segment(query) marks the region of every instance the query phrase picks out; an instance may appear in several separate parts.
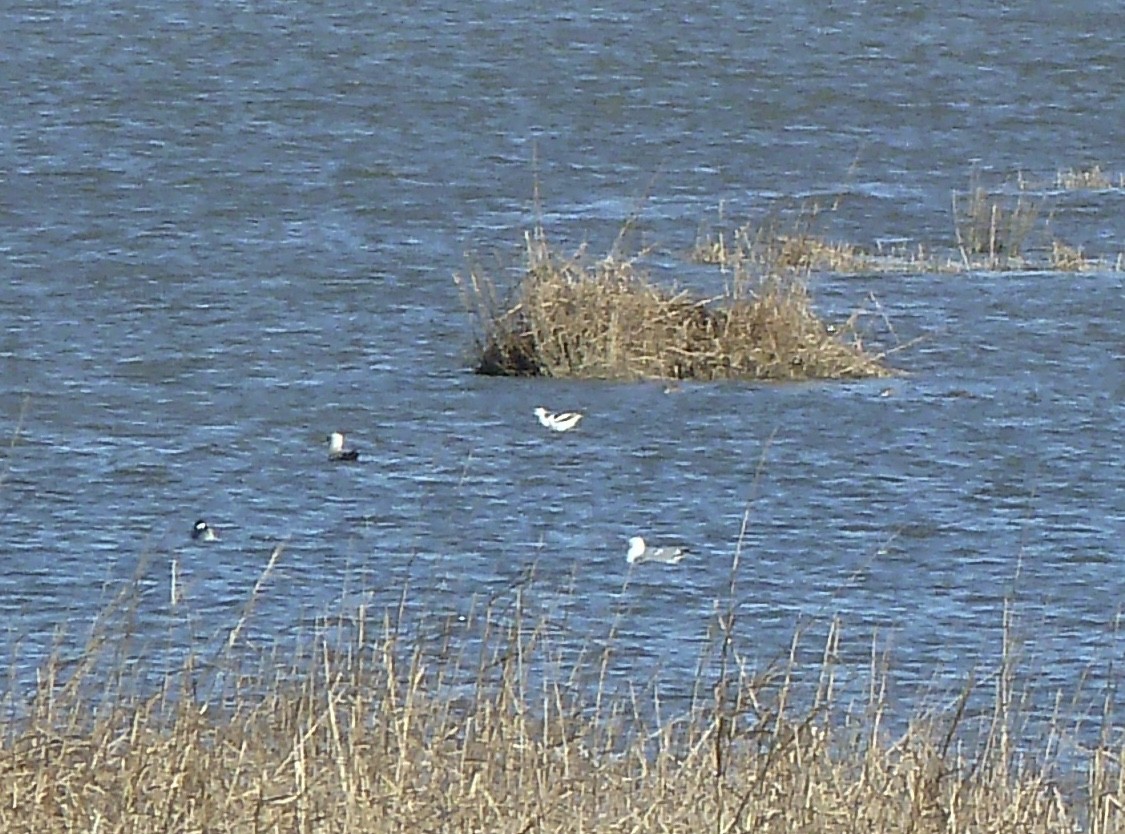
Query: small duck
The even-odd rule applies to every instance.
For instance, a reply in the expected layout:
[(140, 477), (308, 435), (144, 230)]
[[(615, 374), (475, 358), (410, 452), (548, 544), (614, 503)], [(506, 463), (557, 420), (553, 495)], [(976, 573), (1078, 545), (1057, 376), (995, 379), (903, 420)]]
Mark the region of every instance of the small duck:
[(191, 538), (196, 541), (205, 542), (212, 542), (219, 539), (219, 534), (217, 530), (209, 525), (204, 519), (198, 519), (194, 524), (191, 534)]
[(351, 462), (358, 461), (359, 457), (359, 452), (355, 449), (344, 449), (344, 435), (340, 432), (333, 432), (326, 437), (329, 444), (329, 452), (328, 457), (330, 461), (340, 461)]
[(688, 549), (683, 547), (648, 547), (642, 536), (634, 536), (629, 539), (629, 547), (626, 558), (629, 564), (636, 564), (649, 561), (671, 564), (677, 564), (689, 553)]
[(534, 408), (534, 413), (542, 426), (557, 432), (563, 432), (573, 429), (583, 417), (583, 413), (570, 412), (551, 413), (541, 406)]

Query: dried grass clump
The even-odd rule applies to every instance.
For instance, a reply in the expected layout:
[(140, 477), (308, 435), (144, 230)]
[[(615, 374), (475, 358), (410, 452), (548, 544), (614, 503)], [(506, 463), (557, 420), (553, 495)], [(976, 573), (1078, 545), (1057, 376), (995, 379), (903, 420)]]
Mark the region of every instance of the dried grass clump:
[(783, 380), (885, 376), (890, 373), (877, 358), (865, 352), (857, 337), (848, 342), (841, 333), (831, 333), (814, 311), (804, 280), (796, 276), (772, 276), (754, 283), (738, 280), (739, 289), (718, 298), (698, 299), (686, 291), (671, 292), (655, 284), (633, 261), (611, 255), (590, 264), (581, 254), (571, 258), (560, 256), (540, 233), (527, 237), (527, 266), (511, 300), (501, 304), (493, 282), (475, 271), (457, 281), (480, 330), (478, 372), (486, 374), (611, 379), (663, 378), (708, 380), (721, 379)]
[(1125, 173), (1119, 173), (1115, 181), (1111, 174), (1102, 171), (1099, 165), (1096, 164), (1090, 168), (1070, 169), (1058, 172), (1056, 178), (1056, 187), (1062, 190), (1106, 190), (1116, 188), (1125, 188)]
[(1014, 198), (1007, 195), (991, 193), (979, 185), (973, 185), (967, 194), (952, 193), (954, 226), (958, 246), (967, 262), (975, 265), (981, 255), (986, 258), (982, 266), (989, 268), (1000, 268), (1014, 264), (1022, 265), (1021, 257), (1039, 216), (1039, 205), (1022, 192)]
[(1065, 272), (1081, 272), (1090, 267), (1090, 261), (1086, 257), (1080, 247), (1072, 246), (1058, 239), (1052, 241), (1051, 265), (1054, 270)]
[(783, 232), (775, 221), (757, 225), (747, 223), (735, 229), (728, 243), (726, 232), (700, 228), (689, 258), (696, 263), (714, 264), (723, 268), (748, 270), (760, 275), (773, 275), (789, 272), (831, 272), (841, 274), (857, 274), (871, 269), (876, 260), (849, 242), (829, 240), (815, 232), (816, 220), (820, 214), (820, 207), (813, 205), (802, 210), (789, 229)]
[(842, 273), (854, 273), (864, 271), (867, 267), (868, 259), (855, 245), (841, 241), (828, 241), (822, 238), (808, 235), (782, 236), (777, 239), (780, 246), (776, 261), (781, 268), (807, 270), (824, 270)]
[(1013, 181), (985, 188), (980, 171), (971, 171), (968, 190), (952, 193), (953, 225), (956, 249), (934, 248), (907, 237), (889, 241), (877, 239), (872, 247), (831, 239), (819, 230), (817, 220), (839, 208), (839, 200), (825, 211), (816, 203), (803, 205), (784, 226), (775, 219), (757, 225), (750, 223), (737, 227), (724, 222), (721, 204), (717, 230), (703, 223), (688, 257), (695, 263), (714, 264), (723, 269), (765, 275), (818, 272), (845, 275), (901, 273), (967, 273), (976, 270), (1120, 270), (1123, 258), (1089, 256), (1059, 242), (1051, 243), (1047, 234), (1053, 215), (1046, 198), (1033, 195), (1052, 188), (1110, 189), (1118, 186), (1096, 165), (1092, 169), (1059, 173), (1056, 181), (1033, 182), (1021, 174)]

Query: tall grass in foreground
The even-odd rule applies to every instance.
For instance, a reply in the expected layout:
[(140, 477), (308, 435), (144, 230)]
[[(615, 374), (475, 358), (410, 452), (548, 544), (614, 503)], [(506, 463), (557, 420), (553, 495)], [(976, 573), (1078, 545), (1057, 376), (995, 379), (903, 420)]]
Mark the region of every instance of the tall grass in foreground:
[[(717, 600), (713, 632), (690, 695), (674, 704), (664, 699), (659, 680), (620, 689), (609, 686), (605, 669), (624, 647), (614, 638), (618, 624), (577, 654), (560, 651), (554, 624), (531, 613), (529, 585), (439, 629), (405, 632), (402, 606), (379, 616), (358, 609), (347, 632), (323, 629), (289, 661), (241, 670), (231, 651), (254, 604), (250, 600), (218, 658), (190, 659), (158, 688), (106, 687), (102, 680), (123, 682), (128, 675), (95, 676), (96, 657), (65, 670), (56, 658), (41, 669), (38, 688), (22, 716), (8, 722), (0, 749), (0, 830), (7, 832), (531, 832), (1025, 832), (1118, 831), (1125, 794), (1119, 752), (1100, 745), (1077, 760), (1084, 773), (1068, 785), (1058, 763), (1059, 739), (1049, 739), (1042, 751), (1022, 752), (1012, 737), (1020, 718), (1014, 658), (1008, 654), (994, 677), (994, 710), (982, 727), (971, 727), (966, 708), (973, 686), (939, 710), (920, 711), (907, 723), (890, 722), (879, 657), (873, 651), (866, 700), (857, 707), (841, 696), (837, 665), (842, 635), (835, 623), (827, 631), (819, 674), (809, 679), (798, 670), (799, 632), (786, 659), (756, 670), (739, 654), (739, 630), (733, 569), (729, 600)], [(218, 693), (204, 684), (220, 672), (227, 682)]]

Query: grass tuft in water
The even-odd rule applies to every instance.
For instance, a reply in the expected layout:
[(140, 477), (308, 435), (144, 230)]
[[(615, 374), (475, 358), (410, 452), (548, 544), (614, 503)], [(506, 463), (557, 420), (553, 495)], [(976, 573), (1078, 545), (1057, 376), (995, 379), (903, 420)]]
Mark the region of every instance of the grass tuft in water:
[[(978, 264), (988, 269), (1001, 268), (1019, 260), (1033, 231), (1040, 213), (1040, 203), (1021, 191), (1014, 196), (986, 191), (974, 178), (967, 193), (953, 191), (952, 207), (957, 244), (967, 262)], [(981, 255), (985, 258), (984, 264), (979, 264)]]
[(476, 368), (482, 374), (628, 380), (645, 378), (784, 380), (878, 377), (891, 374), (880, 358), (867, 352), (850, 324), (831, 331), (815, 312), (805, 279), (792, 271), (754, 276), (740, 267), (725, 295), (702, 299), (685, 290), (667, 289), (655, 283), (636, 260), (612, 254), (594, 261), (581, 252), (566, 257), (548, 242), (541, 228), (533, 235), (526, 235), (525, 264), (520, 281), (504, 301), (490, 277), (475, 269), (457, 278), (466, 306), (475, 319), (479, 335)]
[(1049, 234), (1056, 213), (1044, 191), (1055, 189), (1109, 190), (1119, 186), (1096, 165), (1092, 169), (1060, 173), (1056, 182), (1033, 182), (1020, 175), (1015, 181), (984, 186), (979, 170), (972, 170), (967, 190), (951, 192), (953, 249), (940, 241), (937, 246), (913, 241), (911, 237), (877, 240), (873, 247), (828, 237), (817, 222), (839, 210), (842, 198), (837, 198), (827, 209), (814, 202), (803, 204), (790, 220), (782, 223), (776, 216), (759, 223), (749, 221), (738, 227), (724, 222), (724, 207), (720, 205), (718, 229), (702, 224), (688, 258), (694, 263), (715, 265), (725, 270), (752, 269), (756, 274), (781, 273), (789, 271), (843, 275), (903, 273), (962, 274), (975, 271), (1026, 270), (1068, 272), (1099, 270), (1121, 271), (1124, 256), (1091, 256)]
[(1117, 188), (1125, 188), (1125, 173), (1114, 174), (1103, 171), (1100, 165), (1096, 164), (1087, 168), (1071, 168), (1057, 173), (1055, 186), (1061, 190), (1107, 190)]

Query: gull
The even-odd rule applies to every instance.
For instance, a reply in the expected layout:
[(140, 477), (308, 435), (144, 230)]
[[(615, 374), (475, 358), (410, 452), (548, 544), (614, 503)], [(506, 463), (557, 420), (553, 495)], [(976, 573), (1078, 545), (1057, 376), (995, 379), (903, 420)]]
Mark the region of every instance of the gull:
[(533, 410), (541, 425), (554, 431), (563, 432), (574, 428), (583, 417), (583, 413), (570, 412), (551, 413), (541, 406)]
[(191, 534), (191, 538), (196, 541), (207, 542), (215, 541), (219, 539), (219, 535), (217, 530), (209, 525), (204, 519), (199, 519), (194, 524)]
[(344, 449), (344, 435), (340, 432), (332, 432), (327, 438), (329, 445), (329, 454), (328, 456), (330, 461), (358, 461), (359, 457), (358, 449)]
[(629, 549), (626, 556), (628, 564), (636, 564), (648, 561), (659, 562), (669, 564), (677, 564), (689, 553), (688, 549), (683, 547), (648, 547), (641, 536), (634, 536), (629, 539)]

